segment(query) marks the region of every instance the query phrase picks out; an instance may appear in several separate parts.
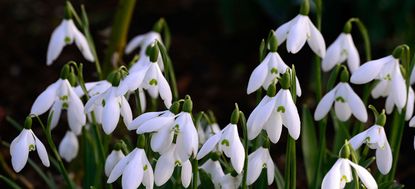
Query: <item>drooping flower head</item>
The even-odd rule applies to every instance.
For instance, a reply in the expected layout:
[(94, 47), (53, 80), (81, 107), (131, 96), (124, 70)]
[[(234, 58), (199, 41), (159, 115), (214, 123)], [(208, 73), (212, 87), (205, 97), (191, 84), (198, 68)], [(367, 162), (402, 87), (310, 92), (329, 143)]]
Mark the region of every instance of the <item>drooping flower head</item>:
[(314, 116), (315, 120), (320, 120), (324, 118), (330, 110), (334, 102), (335, 113), (338, 119), (342, 121), (348, 120), (352, 114), (361, 122), (366, 122), (368, 117), (365, 106), (363, 102), (360, 98), (353, 90), (348, 83), (349, 75), (347, 69), (343, 65), (342, 67), (343, 69), (341, 75), (341, 79), (340, 77), (341, 82), (339, 83), (323, 97), (317, 106)]
[(31, 114), (34, 115), (39, 116), (43, 114), (50, 109), (50, 115), (52, 115), (51, 124), (52, 129), (56, 127), (58, 123), (62, 110), (67, 110), (68, 119), (68, 123), (70, 128), (74, 133), (78, 135), (81, 133), (82, 127), (86, 122), (86, 117), (84, 111), (84, 106), (82, 102), (76, 93), (69, 80), (70, 79), (70, 74), (74, 74), (69, 71), (69, 66), (65, 65), (62, 70), (61, 74), (61, 78), (51, 85), (37, 97), (31, 108)]
[(64, 161), (70, 162), (77, 156), (79, 148), (79, 143), (77, 137), (74, 132), (70, 131), (67, 131), (64, 137), (59, 145), (59, 153), (62, 158), (66, 160)]
[(83, 55), (86, 60), (93, 62), (94, 58), (90, 47), (84, 35), (78, 30), (73, 21), (70, 11), (66, 6), (65, 11), (65, 17), (57, 28), (53, 32), (49, 42), (47, 53), (47, 65), (51, 65), (57, 58), (60, 54), (65, 46), (73, 43), (74, 42)]
[(37, 152), (41, 161), (44, 166), (49, 167), (50, 163), (46, 149), (42, 142), (39, 140), (31, 129), (32, 119), (28, 115), (25, 122), (25, 127), (17, 137), (11, 142), (10, 147), (10, 152), (12, 164), (13, 169), (17, 172), (20, 172), (24, 168), (26, 164), (28, 159), (29, 153), (31, 151), (37, 150)]
[(251, 153), (248, 157), (248, 165), (247, 184), (249, 185), (253, 184), (259, 177), (263, 168), (267, 168), (267, 179), (268, 185), (272, 184), (274, 179), (275, 169), (274, 164), (269, 152), (269, 149), (267, 148), (260, 147), (255, 151)]

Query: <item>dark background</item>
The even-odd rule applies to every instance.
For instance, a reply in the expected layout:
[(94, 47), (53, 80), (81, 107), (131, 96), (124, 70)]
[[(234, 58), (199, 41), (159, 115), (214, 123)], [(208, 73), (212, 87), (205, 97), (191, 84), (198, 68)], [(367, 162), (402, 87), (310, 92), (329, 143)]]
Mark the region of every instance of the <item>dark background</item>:
[[(258, 63), (258, 47), (262, 38), (266, 37), (270, 29), (274, 29), (296, 16), (299, 8), (299, 1), (267, 0), (137, 0), (128, 39), (151, 30), (153, 23), (163, 16), (170, 26), (172, 38), (170, 52), (176, 72), (180, 96), (191, 94), (196, 111), (211, 109), (215, 112), (219, 122), (223, 127), (227, 124), (235, 102), (238, 102), (241, 109), (248, 116), (255, 105), (255, 95), (246, 96), (246, 89), (249, 76)], [(80, 53), (74, 46), (66, 47), (56, 62), (51, 66), (46, 66), (46, 51), (50, 36), (54, 28), (60, 23), (63, 16), (64, 1), (44, 0), (0, 0), (0, 133), (1, 139), (9, 142), (19, 133), (4, 121), (6, 116), (10, 116), (21, 122), (28, 113), (35, 98), (50, 84), (58, 78), (61, 66), (69, 60), (85, 62)], [(407, 0), (379, 0), (375, 1), (339, 0), (337, 1), (323, 1), (322, 33), (328, 47), (341, 31), (345, 22), (351, 17), (358, 17), (363, 21), (369, 32), (371, 43), (373, 60), (390, 54), (395, 46), (405, 43), (413, 47), (415, 36), (415, 1)], [(79, 4), (85, 4), (90, 19), (91, 31), (97, 46), (99, 57), (103, 58), (117, 1), (113, 0), (92, 0), (88, 1), (71, 1), (79, 12)], [(313, 80), (310, 75), (313, 54), (307, 45), (296, 55), (286, 54), (285, 42), (278, 51), (288, 65), (295, 63), (303, 90), (303, 96), (299, 99), (299, 103), (307, 103), (311, 108), (315, 106), (313, 90)], [(413, 147), (413, 129), (405, 128), (405, 132), (397, 174), (397, 178), (409, 188), (414, 188), (415, 170), (413, 162), (415, 155)], [(272, 155), (278, 160), (279, 167), (283, 167), (285, 145), (280, 142)], [(356, 44), (364, 61), (363, 42), (356, 28), (352, 33)], [(85, 74), (88, 81), (94, 81), (94, 64), (85, 63), (86, 67)], [(299, 161), (299, 188), (305, 188), (305, 178)], [(0, 150), (8, 163), (8, 149), (1, 146)], [(312, 4), (311, 19), (315, 19), (314, 9)], [(24, 174), (32, 174), (26, 168)], [(124, 57), (127, 62), (129, 57)]]

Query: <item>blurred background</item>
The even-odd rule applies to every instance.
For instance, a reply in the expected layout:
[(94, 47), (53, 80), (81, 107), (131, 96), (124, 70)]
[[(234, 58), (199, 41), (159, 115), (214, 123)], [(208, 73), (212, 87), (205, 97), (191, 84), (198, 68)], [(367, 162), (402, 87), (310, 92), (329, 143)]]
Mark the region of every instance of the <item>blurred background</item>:
[[(261, 39), (266, 37), (270, 29), (275, 29), (298, 14), (300, 1), (294, 0), (287, 1), (279, 0), (137, 0), (129, 32), (128, 39), (151, 30), (154, 23), (161, 17), (165, 18), (170, 27), (172, 39), (171, 47), (169, 52), (174, 65), (181, 97), (187, 94), (192, 96), (195, 111), (212, 109), (215, 113), (219, 123), (222, 127), (227, 124), (235, 102), (238, 102), (240, 108), (248, 116), (255, 105), (255, 95), (245, 95), (249, 76), (258, 63), (258, 49)], [(76, 47), (72, 46), (65, 48), (57, 61), (51, 66), (46, 66), (46, 51), (51, 33), (63, 18), (64, 1), (48, 0), (0, 0), (0, 134), (1, 140), (9, 142), (19, 133), (6, 122), (6, 116), (10, 116), (22, 123), (36, 97), (49, 85), (59, 77), (61, 66), (69, 60), (85, 63), (85, 76), (87, 81), (95, 81), (94, 65), (85, 61)], [(405, 43), (414, 48), (415, 36), (415, 0), (376, 0), (369, 1), (347, 0), (323, 1), (322, 33), (328, 47), (342, 31), (345, 22), (351, 17), (358, 17), (366, 26), (370, 36), (373, 60), (390, 54), (396, 46)], [(117, 2), (117, 0), (97, 0), (81, 1), (70, 1), (79, 12), (79, 5), (84, 3), (90, 20), (91, 31), (96, 44), (99, 57), (103, 59)], [(304, 93), (299, 102), (314, 108), (313, 80), (310, 74), (313, 54), (307, 45), (296, 55), (288, 54), (283, 44), (278, 51), (287, 64), (295, 64)], [(413, 181), (415, 174), (413, 138), (415, 133), (413, 129), (405, 128), (404, 140), (402, 144), (397, 179), (409, 188), (415, 188)], [(285, 147), (283, 138), (276, 146), (273, 155), (282, 170)], [(361, 60), (365, 59), (363, 51), (363, 41), (355, 26), (352, 34), (361, 55)], [(299, 155), (298, 188), (305, 188), (305, 176), (301, 169), (301, 153)], [(8, 148), (1, 146), (0, 150), (4, 157), (6, 163), (10, 164)], [(22, 172), (31, 179), (38, 180), (36, 176), (30, 177), (33, 173), (27, 168)], [(59, 129), (54, 134), (63, 136), (65, 129)], [(315, 19), (313, 3), (310, 18)], [(41, 187), (41, 181), (33, 181), (37, 187)], [(131, 57), (125, 56), (124, 61), (128, 62)]]

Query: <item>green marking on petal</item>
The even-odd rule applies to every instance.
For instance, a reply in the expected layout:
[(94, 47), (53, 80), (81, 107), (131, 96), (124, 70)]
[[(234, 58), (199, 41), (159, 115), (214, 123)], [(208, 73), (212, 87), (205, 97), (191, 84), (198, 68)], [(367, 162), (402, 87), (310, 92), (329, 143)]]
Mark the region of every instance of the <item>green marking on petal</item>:
[(280, 112), (285, 113), (285, 107), (284, 106), (280, 106), (277, 108), (277, 112)]
[(62, 105), (63, 110), (64, 109), (68, 109), (69, 106), (67, 102), (64, 102)]
[(158, 83), (156, 79), (153, 79), (149, 81), (149, 84), (152, 85), (156, 86)]
[(66, 95), (63, 96), (62, 97), (61, 95), (60, 100), (65, 101), (69, 100), (68, 99), (68, 96)]
[(36, 148), (34, 144), (30, 144), (29, 147), (29, 151), (34, 151)]
[(145, 171), (149, 168), (148, 167), (146, 164), (143, 168), (144, 172)]
[(176, 166), (181, 166), (181, 162), (178, 160), (176, 160), (175, 163)]
[(270, 72), (272, 73), (270, 74), (278, 74), (278, 69), (275, 67), (273, 67)]
[(71, 38), (67, 36), (64, 38), (64, 42), (67, 44), (69, 44), (71, 42)]
[(223, 139), (225, 140), (222, 140), (221, 145), (224, 145), (228, 147), (230, 146), (229, 141), (227, 139)]
[(340, 96), (335, 99), (337, 102), (345, 103), (346, 102), (344, 98)]
[(385, 80), (391, 81), (392, 79), (391, 75), (389, 74), (388, 74), (384, 77), (384, 81)]
[(348, 182), (348, 180), (346, 176), (344, 174), (341, 178), (341, 181), (345, 180), (343, 181)]
[(179, 134), (180, 133), (180, 129), (178, 124), (177, 124), (172, 128), (174, 129), (172, 129), (175, 135)]
[(266, 163), (263, 163), (262, 166), (262, 168), (266, 168), (267, 167)]
[(105, 106), (106, 103), (105, 100), (102, 100), (102, 106)]

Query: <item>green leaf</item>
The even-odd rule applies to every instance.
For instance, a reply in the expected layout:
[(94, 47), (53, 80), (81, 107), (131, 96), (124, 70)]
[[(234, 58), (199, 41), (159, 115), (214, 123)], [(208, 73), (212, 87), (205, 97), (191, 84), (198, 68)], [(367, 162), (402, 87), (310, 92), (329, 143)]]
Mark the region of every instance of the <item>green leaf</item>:
[(275, 164), (275, 176), (274, 174), (275, 180), (274, 178), (277, 188), (279, 189), (283, 189), (285, 187), (285, 183), (284, 178), (281, 173), (278, 167)]
[(205, 189), (211, 188), (215, 188), (214, 185), (211, 180), (211, 176), (202, 169), (199, 169), (200, 181), (200, 186), (198, 186), (202, 189), (207, 188)]
[(21, 187), (17, 185), (14, 181), (2, 175), (0, 175), (0, 180), (2, 180), (9, 186), (14, 189), (21, 189)]
[(304, 163), (306, 171), (307, 181), (309, 187), (311, 187), (314, 178), (314, 174), (317, 167), (318, 153), (319, 152), (315, 149), (318, 149), (317, 139), (315, 127), (311, 113), (308, 108), (304, 106), (302, 112), (302, 132), (301, 130), (302, 136), (301, 140), (302, 144), (302, 150), (304, 158)]

